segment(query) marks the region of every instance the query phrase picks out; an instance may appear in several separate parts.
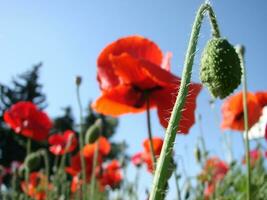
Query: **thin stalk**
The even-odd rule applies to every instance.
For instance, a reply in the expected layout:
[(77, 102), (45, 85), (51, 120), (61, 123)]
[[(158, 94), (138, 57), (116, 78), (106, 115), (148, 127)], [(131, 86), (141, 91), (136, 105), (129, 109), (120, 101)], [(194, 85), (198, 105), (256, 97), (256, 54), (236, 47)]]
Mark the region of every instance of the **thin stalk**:
[(154, 172), (156, 168), (156, 159), (153, 143), (153, 139), (151, 127), (151, 121), (150, 110), (150, 106), (149, 95), (146, 95), (146, 115), (147, 127), (149, 142), (151, 157), (151, 159), (153, 163), (153, 167), (152, 171)]
[[(200, 133), (199, 140), (202, 147), (202, 149), (204, 153), (204, 162), (206, 162), (208, 154), (206, 147), (205, 141), (203, 135), (202, 122), (202, 118), (200, 114), (198, 118), (199, 124), (198, 122), (199, 126), (199, 129)], [(201, 160), (202, 162), (202, 159)], [(203, 165), (203, 162), (202, 163)]]
[(27, 144), (26, 153), (28, 156), (31, 152), (31, 139), (29, 138), (27, 140)]
[(217, 24), (214, 14), (210, 5), (208, 4), (202, 4), (197, 13), (193, 26), (188, 48), (185, 60), (179, 92), (174, 106), (166, 132), (164, 141), (160, 157), (158, 161), (156, 171), (153, 182), (152, 190), (150, 196), (149, 200), (160, 200), (164, 198), (165, 189), (163, 188), (166, 186), (168, 169), (171, 160), (173, 147), (176, 135), (178, 128), (178, 124), (181, 118), (182, 109), (183, 109), (188, 92), (189, 88), (192, 70), (193, 63), (196, 50), (197, 43), (201, 25), (205, 12), (209, 10), (210, 14), (215, 18), (211, 20), (212, 30), (214, 36), (219, 37), (220, 35)]
[(48, 198), (49, 200), (49, 186), (48, 188), (49, 182), (49, 167), (50, 169), (49, 162), (47, 152), (46, 150), (43, 150), (42, 153), (44, 159), (45, 167), (46, 182), (45, 187), (46, 195)]
[(181, 200), (181, 193), (179, 185), (179, 177), (177, 173), (177, 163), (175, 166), (174, 175), (176, 188), (177, 196), (177, 200)]
[(250, 146), (248, 136), (248, 129), (249, 131), (248, 122), (248, 118), (247, 99), (247, 83), (246, 70), (244, 60), (244, 56), (243, 54), (244, 50), (242, 49), (242, 47), (237, 49), (237, 52), (240, 58), (241, 65), (243, 74), (242, 79), (243, 86), (242, 90), (243, 94), (243, 101), (244, 119), (244, 123), (245, 143), (246, 157), (247, 175), (247, 200), (250, 200), (251, 198), (251, 176), (250, 157)]
[(77, 89), (76, 91), (78, 104), (79, 108), (80, 118), (80, 128), (79, 141), (80, 155), (81, 159), (82, 177), (82, 199), (84, 199), (84, 193), (86, 197), (86, 164), (85, 159), (83, 155), (83, 148), (84, 144), (83, 131), (83, 124), (82, 126), (84, 119), (83, 121), (83, 116), (82, 105), (80, 95), (80, 84), (77, 84)]
[(96, 146), (93, 157), (93, 164), (92, 175), (90, 189), (90, 199), (94, 199), (95, 192), (96, 182), (96, 169), (98, 157), (99, 146), (99, 142), (97, 140), (96, 142)]

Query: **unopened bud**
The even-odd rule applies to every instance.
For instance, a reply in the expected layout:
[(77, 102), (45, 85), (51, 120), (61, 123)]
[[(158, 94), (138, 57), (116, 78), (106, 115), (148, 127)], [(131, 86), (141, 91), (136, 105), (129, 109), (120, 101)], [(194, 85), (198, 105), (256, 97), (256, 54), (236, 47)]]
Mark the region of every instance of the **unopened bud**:
[(87, 131), (86, 132), (85, 139), (86, 143), (92, 144), (93, 143), (100, 137), (102, 128), (102, 121), (101, 119), (97, 119), (93, 125), (89, 127)]
[(197, 163), (201, 163), (201, 152), (198, 146), (194, 149), (194, 155)]
[(76, 76), (76, 77), (75, 81), (77, 86), (79, 86), (80, 85), (82, 81), (82, 77), (80, 76)]
[(220, 38), (213, 38), (209, 40), (203, 52), (201, 60), (201, 64), (200, 77), (202, 82), (208, 89), (213, 97), (217, 98), (218, 97), (222, 99), (229, 95), (238, 87), (241, 82), (242, 71), (239, 57), (235, 49), (226, 39)]

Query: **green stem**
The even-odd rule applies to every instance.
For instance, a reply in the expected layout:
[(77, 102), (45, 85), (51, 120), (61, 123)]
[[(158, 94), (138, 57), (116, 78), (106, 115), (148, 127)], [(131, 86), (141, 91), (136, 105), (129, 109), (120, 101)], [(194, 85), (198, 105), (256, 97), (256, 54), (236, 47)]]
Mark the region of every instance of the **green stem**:
[(245, 141), (246, 158), (247, 172), (247, 200), (250, 200), (251, 198), (251, 176), (250, 157), (250, 146), (248, 136), (248, 129), (249, 131), (248, 122), (248, 118), (247, 99), (247, 83), (246, 70), (244, 60), (244, 51), (243, 47), (239, 47), (241, 48), (237, 48), (237, 52), (240, 58), (241, 65), (243, 73), (242, 80), (243, 86), (242, 91), (243, 89), (243, 101), (244, 119), (244, 123)]
[(48, 188), (49, 182), (49, 167), (50, 169), (49, 162), (47, 152), (46, 150), (43, 150), (42, 153), (44, 159), (45, 167), (46, 182), (45, 186), (46, 196), (49, 200), (49, 186)]
[(95, 192), (96, 182), (96, 170), (98, 157), (99, 145), (98, 141), (96, 141), (96, 146), (93, 157), (93, 164), (92, 173), (90, 192), (90, 199), (94, 199)]
[(81, 159), (82, 177), (82, 199), (84, 199), (84, 193), (86, 197), (86, 164), (85, 159), (83, 155), (84, 138), (83, 137), (83, 116), (81, 100), (80, 95), (80, 88), (78, 83), (77, 85), (77, 89), (76, 91), (78, 104), (79, 108), (80, 118), (80, 128), (79, 141), (80, 155)]
[(154, 172), (156, 168), (156, 157), (153, 144), (153, 139), (151, 127), (151, 123), (150, 110), (150, 106), (149, 95), (146, 95), (146, 117), (148, 134), (149, 144), (150, 149), (151, 157), (153, 163), (153, 167), (152, 171)]
[(31, 140), (29, 137), (27, 140), (27, 146), (26, 153), (28, 156), (31, 152)]
[(175, 178), (176, 189), (177, 193), (177, 200), (181, 200), (181, 193), (179, 185), (179, 177), (177, 173), (177, 162), (175, 165), (174, 177), (175, 175), (174, 179)]
[(202, 118), (200, 114), (198, 118), (199, 124), (199, 129), (200, 133), (199, 140), (202, 147), (202, 151), (204, 152), (203, 156), (204, 154), (204, 159), (203, 161), (201, 157), (202, 166), (205, 162), (206, 162), (208, 154), (206, 147), (205, 141), (203, 135), (202, 122)]
[(179, 92), (174, 106), (166, 132), (164, 142), (159, 160), (158, 161), (156, 171), (153, 182), (152, 190), (150, 196), (149, 200), (159, 200), (164, 198), (165, 189), (163, 188), (166, 186), (168, 169), (171, 159), (172, 155), (172, 151), (176, 135), (178, 128), (178, 124), (181, 118), (182, 109), (183, 109), (187, 95), (190, 83), (191, 76), (193, 63), (196, 50), (197, 43), (201, 25), (205, 12), (209, 11), (212, 16), (214, 17), (211, 21), (212, 29), (214, 37), (215, 36), (219, 38), (220, 34), (218, 30), (218, 26), (213, 12), (211, 6), (208, 4), (202, 4), (197, 13), (193, 26), (188, 48), (185, 60)]

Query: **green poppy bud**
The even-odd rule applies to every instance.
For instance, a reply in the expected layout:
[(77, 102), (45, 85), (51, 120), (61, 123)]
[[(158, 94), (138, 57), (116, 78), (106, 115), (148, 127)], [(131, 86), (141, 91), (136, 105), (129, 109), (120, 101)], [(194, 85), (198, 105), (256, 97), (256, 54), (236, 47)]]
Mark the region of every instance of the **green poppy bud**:
[(102, 121), (101, 119), (97, 119), (93, 125), (89, 127), (87, 131), (86, 130), (86, 134), (85, 139), (86, 143), (92, 144), (93, 143), (100, 137), (102, 128)]
[(197, 163), (201, 163), (201, 152), (198, 146), (197, 146), (194, 151), (194, 155)]
[(41, 161), (41, 156), (42, 156), (40, 152), (36, 152), (29, 154), (25, 159), (24, 163), (25, 167), (29, 169), (31, 171), (38, 169), (39, 165), (40, 167)]
[(200, 77), (202, 82), (208, 89), (213, 97), (218, 97), (222, 99), (226, 97), (234, 91), (239, 85), (241, 81), (242, 71), (239, 57), (234, 48), (226, 39), (220, 38), (213, 38), (209, 40), (203, 52), (201, 60), (201, 64)]

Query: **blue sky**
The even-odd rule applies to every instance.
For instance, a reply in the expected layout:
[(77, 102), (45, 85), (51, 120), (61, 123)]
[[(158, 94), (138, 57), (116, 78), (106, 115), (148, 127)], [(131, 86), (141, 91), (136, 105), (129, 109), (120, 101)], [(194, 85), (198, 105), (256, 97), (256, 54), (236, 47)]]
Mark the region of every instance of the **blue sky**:
[[(51, 117), (59, 115), (63, 106), (71, 105), (74, 109), (74, 115), (78, 115), (74, 81), (76, 75), (80, 75), (84, 78), (81, 90), (83, 104), (85, 108), (89, 101), (97, 98), (100, 94), (96, 77), (96, 59), (101, 50), (109, 43), (123, 36), (138, 34), (149, 38), (158, 44), (163, 52), (169, 51), (173, 52), (172, 67), (172, 72), (179, 76), (181, 73), (192, 24), (198, 7), (204, 1), (196, 0), (115, 0), (111, 1), (105, 0), (90, 1), (82, 0), (75, 1), (67, 0), (26, 0), (22, 1), (16, 0), (0, 1), (0, 82), (8, 84), (12, 77), (28, 69), (34, 64), (42, 61), (44, 65), (41, 70), (41, 78), (49, 105), (47, 111)], [(222, 36), (228, 38), (232, 44), (244, 44), (246, 48), (246, 61), (248, 77), (248, 86), (250, 91), (266, 90), (267, 85), (266, 76), (266, 60), (267, 32), (266, 25), (267, 17), (266, 13), (267, 7), (267, 2), (263, 0), (256, 1), (231, 0), (211, 1), (217, 16)], [(198, 99), (198, 107), (196, 112), (202, 115), (204, 137), (212, 154), (216, 154), (225, 157), (225, 151), (222, 147), (221, 142), (222, 135), (208, 102), (210, 98), (208, 91), (204, 89)], [(120, 124), (114, 140), (126, 140), (129, 144), (129, 153), (133, 153), (141, 150), (141, 144), (146, 135), (145, 114), (127, 115), (120, 117)], [(194, 175), (199, 169), (196, 165), (192, 152), (200, 132), (197, 123), (188, 136), (177, 136), (175, 150), (177, 160), (182, 154), (185, 167), (189, 175)], [(204, 20), (201, 32), (193, 74), (193, 80), (199, 83), (199, 59), (203, 47), (210, 35), (208, 20)], [(236, 156), (243, 154), (243, 146), (241, 142), (239, 133), (229, 133), (233, 140), (234, 152)], [(155, 110), (152, 113), (153, 135), (164, 136), (164, 130), (158, 123), (158, 119)], [(141, 183), (149, 186), (151, 179), (150, 175), (145, 175)], [(216, 101), (215, 111), (219, 116), (221, 101)], [(142, 196), (145, 190), (141, 190)]]

